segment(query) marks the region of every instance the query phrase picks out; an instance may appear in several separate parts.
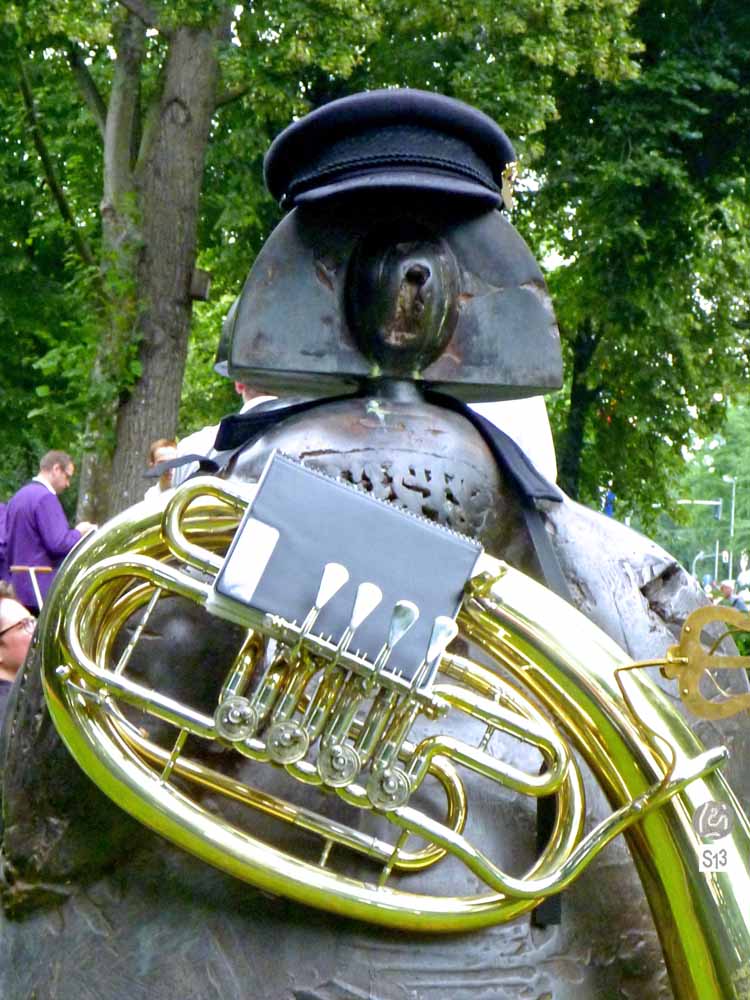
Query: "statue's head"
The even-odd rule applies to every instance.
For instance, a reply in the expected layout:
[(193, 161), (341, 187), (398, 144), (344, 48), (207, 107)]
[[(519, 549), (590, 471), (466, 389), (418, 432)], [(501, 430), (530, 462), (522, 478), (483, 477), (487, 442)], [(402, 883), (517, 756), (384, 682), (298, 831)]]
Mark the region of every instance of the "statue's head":
[(544, 279), (534, 259), (502, 209), (516, 155), (506, 135), (491, 118), (461, 102), (420, 90), (385, 90), (354, 95), (323, 106), (286, 128), (272, 144), (265, 161), (266, 184), (288, 214), (263, 246), (227, 325), (229, 375), (270, 391), (322, 394), (346, 391), (379, 378), (404, 379), (446, 390), (465, 400), (490, 400), (532, 395), (558, 388), (562, 380), (559, 337)]

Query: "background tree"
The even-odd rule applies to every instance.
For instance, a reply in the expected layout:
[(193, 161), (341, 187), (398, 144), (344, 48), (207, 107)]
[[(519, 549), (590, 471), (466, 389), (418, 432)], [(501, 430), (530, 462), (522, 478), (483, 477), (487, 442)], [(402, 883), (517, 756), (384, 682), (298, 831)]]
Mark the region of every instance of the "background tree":
[[(655, 538), (677, 557), (689, 570), (694, 566), (698, 578), (706, 574), (718, 579), (738, 574), (741, 551), (750, 551), (750, 438), (747, 433), (750, 411), (747, 401), (741, 397), (728, 406), (726, 423), (722, 430), (703, 439), (694, 436), (676, 491), (682, 500), (719, 501), (719, 505), (697, 504), (676, 504), (672, 511), (659, 511), (653, 532)], [(731, 553), (731, 561), (723, 562), (721, 555)], [(736, 502), (732, 511), (732, 493)]]
[[(0, 175), (8, 178), (6, 233), (13, 232), (13, 266), (35, 290), (32, 307), (18, 307), (0, 275), (0, 336), (12, 339), (14, 401), (7, 413), (19, 469), (46, 442), (70, 446), (86, 415), (81, 441), (88, 452), (80, 513), (100, 518), (140, 497), (148, 440), (174, 431), (181, 391), (180, 430), (189, 430), (235, 405), (230, 389), (209, 371), (220, 322), (279, 213), (261, 186), (262, 155), (272, 138), (294, 115), (349, 92), (375, 86), (410, 85), (443, 91), (480, 106), (503, 125), (520, 151), (525, 183), (515, 220), (539, 256), (567, 262), (549, 275), (562, 327), (569, 382), (552, 410), (560, 429), (561, 470), (567, 490), (595, 504), (599, 487), (612, 480), (621, 511), (667, 501), (691, 420), (702, 434), (721, 423), (724, 404), (712, 398), (745, 368), (740, 321), (747, 311), (747, 200), (739, 168), (747, 132), (747, 14), (736, 0), (657, 2), (653, 0), (519, 0), (509, 12), (486, 0), (406, 9), (394, 0), (278, 2), (271, 9), (201, 1), (29, 0), (3, 8), (0, 90), (8, 113), (0, 129)], [(211, 299), (196, 304), (190, 293), (196, 264), (213, 275)], [(25, 431), (13, 414), (32, 414)]]
[(567, 380), (565, 392), (556, 402), (558, 458), (561, 485), (571, 495), (596, 504), (600, 490), (610, 484), (617, 495), (620, 514), (638, 509), (649, 527), (653, 502), (668, 504), (692, 431), (703, 437), (720, 427), (728, 385), (747, 378), (748, 265), (750, 261), (746, 172), (750, 118), (750, 54), (745, 41), (750, 31), (750, 11), (745, 3), (675, 0), (641, 3), (634, 28), (644, 44), (637, 77), (614, 85), (582, 76), (561, 83), (558, 118), (545, 132), (546, 155), (538, 188), (526, 198), (533, 239), (564, 262), (549, 277), (562, 331)]
[[(3, 428), (3, 460), (0, 464), (0, 499), (4, 499), (38, 468), (38, 457), (51, 447), (70, 447), (77, 436), (86, 411), (74, 380), (57, 370), (63, 352), (69, 373), (78, 369), (83, 377), (88, 369), (93, 332), (88, 322), (90, 290), (74, 249), (68, 221), (54, 209), (50, 191), (40, 175), (34, 141), (18, 85), (17, 55), (10, 31), (0, 31), (0, 89), (3, 99), (2, 131), (0, 135), (0, 230), (4, 249), (0, 262), (0, 342), (3, 358), (0, 368), (0, 423)], [(71, 177), (95, 199), (97, 183), (96, 167), (83, 170), (82, 146), (69, 136), (62, 136), (55, 154), (67, 161)], [(76, 106), (65, 93), (49, 94), (50, 112), (68, 121), (75, 120)], [(45, 359), (45, 371), (40, 370), (40, 359)]]
[[(201, 266), (215, 271), (220, 302), (225, 289), (236, 290), (276, 214), (261, 188), (260, 159), (271, 138), (292, 116), (350, 88), (402, 82), (440, 89), (483, 105), (517, 135), (535, 136), (554, 114), (557, 77), (584, 69), (613, 79), (629, 71), (628, 17), (634, 3), (560, 0), (518, 3), (513, 14), (500, 16), (490, 3), (427, 4), (415, 13), (394, 2), (319, 0), (312, 4), (281, 0), (268, 9), (201, 0), (119, 0), (30, 0), (5, 6), (3, 43), (13, 59), (15, 138), (35, 172), (35, 192), (49, 199), (43, 213), (76, 253), (75, 278), (90, 295), (79, 339), (60, 336), (57, 353), (45, 357), (36, 390), (47, 418), (53, 414), (43, 401), (54, 395), (54, 378), (68, 376), (85, 399), (86, 423), (80, 514), (99, 519), (140, 496), (145, 449), (151, 438), (174, 432), (187, 350), (197, 249), (202, 247)], [(89, 380), (69, 363), (80, 349), (93, 365)], [(216, 310), (209, 309), (198, 321), (216, 322)], [(187, 396), (196, 403), (201, 394), (189, 384)]]
[[(193, 301), (200, 293), (196, 286), (202, 275), (195, 269), (199, 212), (206, 149), (218, 109), (242, 93), (234, 86), (239, 52), (250, 67), (253, 59), (233, 29), (234, 6), (221, 1), (147, 4), (144, 0), (59, 2), (27, 5), (11, 8), (5, 20), (16, 37), (17, 77), (27, 122), (44, 180), (91, 282), (91, 308), (98, 330), (87, 399), (86, 454), (81, 477), (80, 514), (97, 520), (140, 497), (145, 451), (151, 438), (175, 432)], [(345, 5), (332, 0), (309, 8), (292, 3), (274, 5), (280, 29), (256, 41), (286, 63), (286, 79), (267, 74), (265, 100), (288, 117), (295, 108), (294, 60), (346, 75), (374, 19), (365, 3), (346, 3), (347, 18), (340, 17)], [(66, 161), (60, 161), (58, 120), (49, 110), (58, 93), (72, 95), (75, 86), (90, 113), (88, 162), (100, 162), (99, 212), (92, 211), (96, 202), (76, 206)], [(92, 213), (90, 238), (79, 225), (80, 214)]]

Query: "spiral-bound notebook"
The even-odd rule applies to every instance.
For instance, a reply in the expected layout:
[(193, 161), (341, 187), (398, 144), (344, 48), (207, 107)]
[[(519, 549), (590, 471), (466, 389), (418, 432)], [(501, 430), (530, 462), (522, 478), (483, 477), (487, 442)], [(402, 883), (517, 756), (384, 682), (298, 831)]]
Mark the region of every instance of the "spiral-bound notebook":
[(242, 620), (241, 608), (278, 615), (301, 624), (314, 604), (326, 562), (342, 563), (350, 573), (348, 582), (323, 609), (312, 631), (337, 642), (348, 624), (358, 584), (369, 580), (383, 591), (383, 601), (356, 631), (349, 648), (373, 661), (386, 641), (394, 603), (405, 598), (419, 607), (419, 619), (394, 650), (387, 667), (410, 680), (425, 657), (435, 617), (457, 615), (465, 586), (483, 549), (478, 542), (377, 499), (362, 490), (306, 467), (275, 451), (264, 469), (255, 497), (244, 516), (216, 580), (209, 611)]

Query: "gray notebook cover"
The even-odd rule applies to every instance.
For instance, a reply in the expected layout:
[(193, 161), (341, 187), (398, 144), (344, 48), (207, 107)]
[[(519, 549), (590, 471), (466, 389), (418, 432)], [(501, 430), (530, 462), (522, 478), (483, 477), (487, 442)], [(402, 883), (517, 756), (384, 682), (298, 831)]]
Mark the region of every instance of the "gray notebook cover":
[(300, 625), (314, 604), (325, 563), (341, 562), (349, 572), (349, 580), (322, 611), (312, 631), (337, 642), (347, 626), (358, 585), (367, 580), (380, 586), (384, 600), (357, 630), (349, 647), (373, 661), (386, 640), (393, 606), (400, 599), (412, 600), (421, 611), (418, 621), (395, 648), (386, 668), (390, 673), (396, 668), (409, 680), (426, 655), (434, 620), (438, 615), (456, 616), (465, 586), (482, 551), (480, 543), (379, 500), (357, 488), (307, 468), (276, 451), (268, 461), (255, 496), (240, 525), (215, 584), (216, 594), (261, 612), (275, 614)]

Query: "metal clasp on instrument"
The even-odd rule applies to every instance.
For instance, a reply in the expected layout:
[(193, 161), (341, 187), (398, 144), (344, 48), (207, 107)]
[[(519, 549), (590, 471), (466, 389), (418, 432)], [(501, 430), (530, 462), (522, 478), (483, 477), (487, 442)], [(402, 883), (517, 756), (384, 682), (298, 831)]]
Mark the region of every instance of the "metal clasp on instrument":
[[(710, 719), (721, 719), (730, 717), (750, 708), (750, 693), (730, 695), (721, 689), (713, 676), (714, 670), (744, 668), (750, 670), (750, 657), (739, 655), (719, 655), (716, 651), (723, 639), (738, 631), (750, 632), (750, 615), (729, 606), (718, 606), (710, 605), (695, 610), (687, 618), (682, 628), (679, 643), (668, 649), (667, 660), (661, 665), (664, 676), (678, 681), (680, 696), (686, 707), (697, 716)], [(724, 625), (724, 632), (712, 641), (710, 648), (705, 647), (702, 640), (702, 632), (712, 625)], [(719, 700), (711, 700), (702, 693), (701, 685), (705, 677), (713, 681), (715, 693), (726, 696)]]

